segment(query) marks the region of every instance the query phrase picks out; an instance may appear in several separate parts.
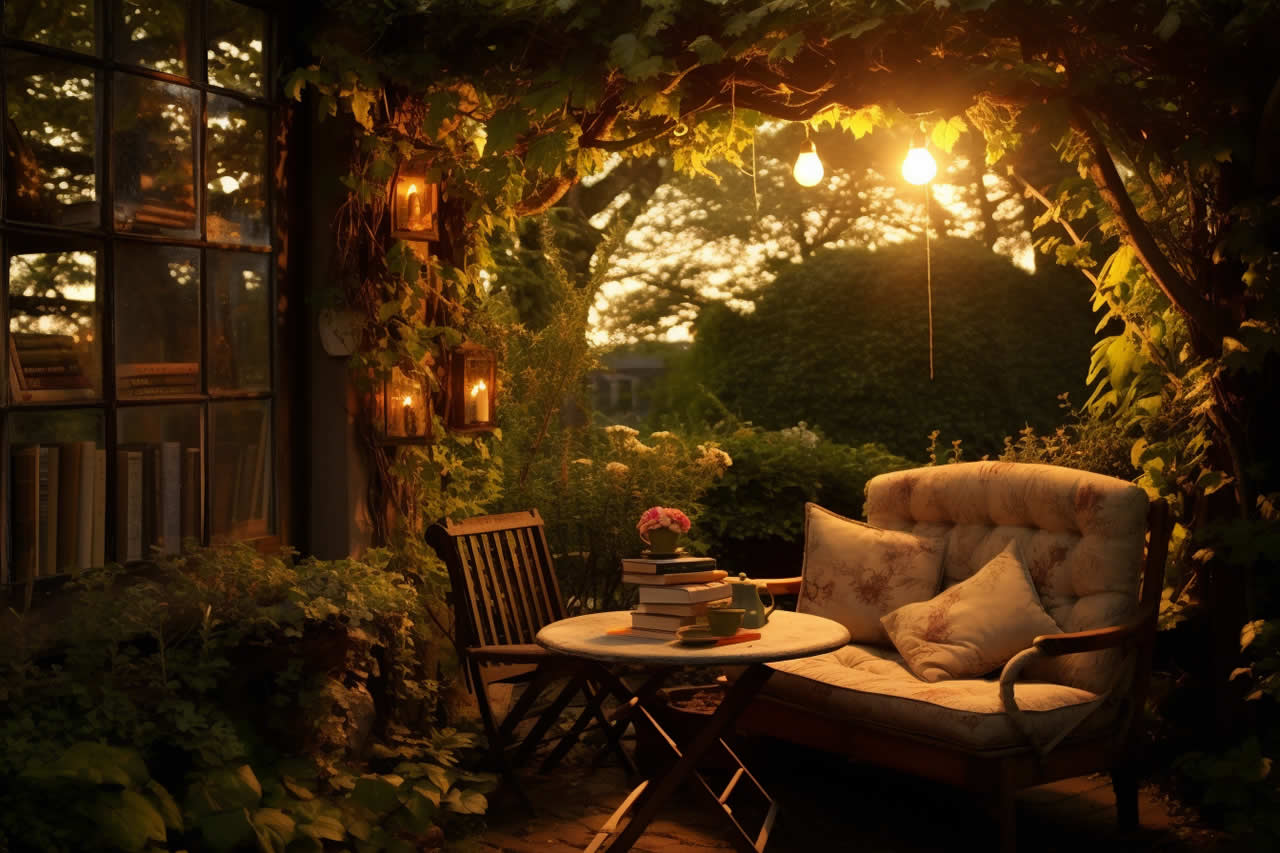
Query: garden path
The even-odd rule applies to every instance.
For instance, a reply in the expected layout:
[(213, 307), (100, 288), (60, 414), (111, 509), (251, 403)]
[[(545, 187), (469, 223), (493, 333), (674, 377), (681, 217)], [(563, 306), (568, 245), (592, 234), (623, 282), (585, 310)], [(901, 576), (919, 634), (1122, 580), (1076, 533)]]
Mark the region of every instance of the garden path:
[[(857, 850), (861, 853), (920, 853), (978, 847), (994, 839), (993, 829), (973, 801), (942, 786), (872, 768), (856, 767), (832, 756), (767, 742), (757, 745), (747, 763), (780, 801), (780, 815), (768, 848), (772, 853)], [(1021, 848), (1042, 853), (1119, 852), (1170, 853), (1178, 851), (1229, 851), (1234, 849), (1223, 836), (1198, 825), (1152, 787), (1141, 792), (1141, 829), (1125, 837), (1115, 830), (1114, 800), (1107, 776), (1077, 777), (1022, 793), (1019, 798), (1018, 831)], [(485, 832), (458, 846), (468, 853), (558, 853), (583, 849), (630, 787), (622, 769), (609, 766), (592, 771), (587, 765), (588, 754), (577, 748), (566, 764), (549, 776), (527, 775), (524, 781), (538, 812), (532, 817), (511, 797), (495, 803)], [(698, 853), (733, 849), (715, 816), (692, 797), (675, 797), (676, 807), (652, 823), (634, 849), (638, 853)]]

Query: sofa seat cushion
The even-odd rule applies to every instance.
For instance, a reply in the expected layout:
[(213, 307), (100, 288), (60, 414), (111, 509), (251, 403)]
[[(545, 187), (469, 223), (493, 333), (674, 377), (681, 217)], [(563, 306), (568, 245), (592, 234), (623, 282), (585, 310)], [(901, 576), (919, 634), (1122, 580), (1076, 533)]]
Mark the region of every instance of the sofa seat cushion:
[[(770, 663), (774, 672), (763, 688), (763, 694), (857, 725), (869, 725), (971, 751), (1004, 750), (1031, 746), (1002, 708), (997, 680), (960, 679), (929, 683), (916, 677), (892, 648), (852, 644), (831, 653), (808, 658)], [(1043, 682), (1019, 682), (1014, 695), (1038, 742), (1049, 742), (1066, 730), (1078, 735), (1099, 730), (1115, 718), (1118, 704), (1084, 689)]]

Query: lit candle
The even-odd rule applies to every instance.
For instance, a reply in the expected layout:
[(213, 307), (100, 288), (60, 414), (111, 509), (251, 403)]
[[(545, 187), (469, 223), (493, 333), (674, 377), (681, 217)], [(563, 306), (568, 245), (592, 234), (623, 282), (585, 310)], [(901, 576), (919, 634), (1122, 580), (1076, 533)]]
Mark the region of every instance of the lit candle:
[(412, 405), (412, 399), (411, 395), (406, 395), (403, 399), (403, 414), (404, 434), (407, 436), (414, 436), (417, 432), (416, 417)]
[(473, 423), (484, 423), (490, 420), (489, 392), (486, 384), (483, 380), (479, 380), (471, 387), (472, 416), (469, 420)]

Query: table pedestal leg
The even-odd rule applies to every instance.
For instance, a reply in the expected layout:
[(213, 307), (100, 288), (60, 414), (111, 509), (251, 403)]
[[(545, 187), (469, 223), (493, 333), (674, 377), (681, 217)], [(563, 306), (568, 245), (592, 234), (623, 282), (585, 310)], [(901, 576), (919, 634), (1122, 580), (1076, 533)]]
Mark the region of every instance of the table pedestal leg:
[[(731, 687), (716, 711), (684, 751), (673, 741), (642, 704), (637, 709), (660, 735), (677, 759), (673, 765), (660, 779), (650, 780), (637, 787), (613, 815), (587, 849), (591, 853), (599, 849), (626, 813), (634, 812), (629, 823), (615, 836), (608, 853), (624, 853), (629, 850), (670, 797), (691, 774), (698, 780), (698, 787), (731, 828), (734, 845), (742, 853), (763, 851), (776, 815), (776, 804), (720, 736), (729, 730), (771, 674), (771, 669), (761, 664), (752, 664)], [(769, 803), (769, 809), (760, 832), (753, 840), (733, 816), (727, 801), (734, 788), (744, 776), (752, 782)], [(712, 747), (719, 744), (738, 766), (725, 790), (719, 793), (712, 790), (696, 767)]]

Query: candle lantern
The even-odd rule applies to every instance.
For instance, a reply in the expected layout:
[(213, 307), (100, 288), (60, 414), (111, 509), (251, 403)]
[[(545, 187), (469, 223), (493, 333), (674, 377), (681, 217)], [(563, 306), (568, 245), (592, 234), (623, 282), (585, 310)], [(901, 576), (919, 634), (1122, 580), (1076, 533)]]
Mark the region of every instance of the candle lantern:
[(475, 344), (465, 343), (452, 351), (450, 366), (451, 397), (449, 423), (450, 430), (460, 432), (488, 431), (496, 427), (497, 358), (493, 350)]
[(378, 421), (381, 442), (391, 444), (415, 444), (426, 443), (430, 429), (430, 395), (422, 379), (407, 375), (398, 368), (393, 368), (389, 377), (380, 383), (377, 393)]
[(397, 170), (392, 184), (391, 201), (391, 235), (396, 238), (413, 241), (434, 241), (439, 239), (439, 185), (428, 180), (428, 168), (426, 160), (416, 159), (403, 163)]

